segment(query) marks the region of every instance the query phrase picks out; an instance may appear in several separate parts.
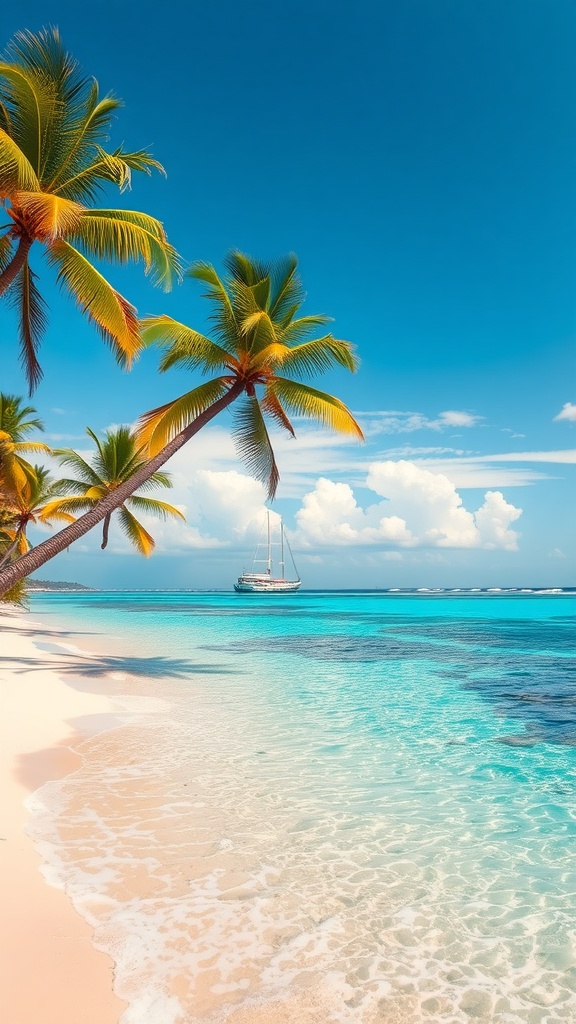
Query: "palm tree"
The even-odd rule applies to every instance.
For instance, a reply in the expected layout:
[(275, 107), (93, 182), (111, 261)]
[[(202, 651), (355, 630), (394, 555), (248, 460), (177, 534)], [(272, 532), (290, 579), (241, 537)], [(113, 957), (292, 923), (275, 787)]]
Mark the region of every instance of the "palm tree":
[(0, 507), (13, 497), (28, 492), (34, 477), (34, 469), (27, 460), (23, 458), (22, 453), (39, 452), (50, 454), (50, 448), (42, 442), (27, 440), (28, 435), (35, 431), (44, 429), (43, 423), (33, 415), (36, 411), (32, 406), (22, 406), (22, 399), (16, 396), (0, 393)]
[(111, 95), (100, 98), (97, 81), (83, 76), (75, 59), (63, 49), (57, 28), (47, 28), (37, 34), (27, 31), (17, 33), (0, 63), (0, 197), (10, 219), (0, 235), (0, 296), (9, 290), (18, 311), (22, 361), (32, 394), (42, 375), (36, 352), (46, 325), (46, 309), (29, 262), (31, 246), (37, 241), (45, 247), (49, 265), (56, 269), (59, 282), (66, 288), (111, 346), (118, 361), (128, 367), (141, 346), (135, 308), (113, 288), (91, 261), (103, 259), (116, 262), (141, 261), (154, 282), (169, 289), (173, 275), (180, 276), (179, 260), (159, 221), (139, 211), (90, 208), (99, 193), (112, 182), (122, 190), (130, 185), (132, 171), (150, 172), (163, 167), (145, 151), (106, 150), (112, 114), (122, 104)]
[(142, 417), (139, 436), (148, 446), (149, 461), (94, 506), (89, 512), (0, 573), (0, 591), (35, 570), (98, 524), (152, 476), (195, 434), (223, 410), (242, 397), (234, 429), (238, 450), (252, 472), (267, 483), (269, 498), (274, 496), (278, 482), (278, 472), (267, 428), (266, 419), (294, 434), (289, 414), (310, 418), (333, 430), (363, 438), (362, 431), (346, 406), (338, 399), (299, 381), (298, 376), (316, 374), (338, 365), (354, 372), (358, 364), (351, 344), (327, 334), (306, 341), (310, 334), (327, 323), (325, 316), (297, 316), (305, 296), (297, 274), (297, 257), (291, 256), (274, 264), (262, 264), (236, 251), (226, 258), (227, 275), (222, 280), (212, 265), (197, 262), (188, 274), (205, 283), (211, 304), (215, 341), (167, 316), (148, 318), (142, 330), (147, 343), (159, 342), (167, 348), (160, 364), (161, 371), (176, 365), (207, 374), (216, 370), (225, 371)]
[[(107, 431), (102, 442), (89, 427), (86, 431), (96, 445), (96, 452), (90, 464), (78, 454), (70, 449), (58, 449), (54, 452), (62, 465), (70, 468), (77, 474), (75, 478), (60, 479), (53, 484), (53, 492), (65, 491), (73, 496), (51, 500), (44, 506), (43, 513), (47, 519), (59, 517), (74, 521), (73, 513), (83, 512), (95, 507), (98, 501), (115, 490), (147, 462), (142, 456), (142, 446), (128, 427), (122, 426), (115, 430)], [(145, 514), (163, 518), (173, 517), (185, 520), (183, 514), (171, 504), (133, 493), (118, 509), (118, 518), (124, 533), (141, 554), (149, 557), (155, 546), (154, 540), (126, 505)], [(156, 472), (141, 486), (150, 489), (172, 486), (169, 477), (163, 473)], [(111, 512), (104, 517), (101, 549), (107, 547)]]
[(0, 541), (3, 539), (9, 542), (0, 555), (0, 567), (8, 563), (14, 555), (24, 555), (31, 547), (27, 534), (27, 530), (30, 524), (42, 523), (48, 525), (55, 521), (74, 522), (76, 518), (65, 510), (57, 509), (58, 502), (52, 501), (61, 489), (59, 482), (55, 482), (46, 468), (37, 465), (32, 467), (33, 473), (28, 475), (28, 486), (26, 490), (14, 495), (2, 509), (3, 516), (0, 520)]

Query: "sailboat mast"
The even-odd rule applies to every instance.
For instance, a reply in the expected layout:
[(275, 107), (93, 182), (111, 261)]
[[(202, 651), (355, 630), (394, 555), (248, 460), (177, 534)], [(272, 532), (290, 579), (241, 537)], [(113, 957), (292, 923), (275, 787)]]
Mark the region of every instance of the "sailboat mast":
[(267, 547), (268, 551), (267, 566), (267, 571), (270, 576), (271, 573), (271, 543), (270, 526), (270, 522), (269, 511), (267, 511)]
[(280, 525), (281, 543), (281, 559), (280, 563), (281, 569), (281, 578), (284, 579), (285, 577), (285, 571), (284, 548), (284, 532), (283, 523), (282, 520)]

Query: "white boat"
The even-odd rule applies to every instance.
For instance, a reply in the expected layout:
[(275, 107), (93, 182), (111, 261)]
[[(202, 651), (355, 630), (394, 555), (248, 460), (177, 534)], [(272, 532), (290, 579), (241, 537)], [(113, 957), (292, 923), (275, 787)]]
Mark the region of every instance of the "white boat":
[[(263, 545), (262, 533), (253, 560), (252, 571), (245, 571), (234, 584), (234, 588), (237, 593), (289, 593), (297, 591), (301, 585), (288, 539), (285, 535), (281, 518), (279, 525), (279, 540), (275, 542), (272, 537), (269, 511), (267, 511), (266, 519), (262, 532), (266, 529), (266, 558), (258, 558)], [(288, 549), (297, 579), (290, 580), (285, 578), (285, 548)], [(280, 546), (280, 557), (279, 561), (280, 575), (276, 577), (273, 573), (272, 546), (276, 543)], [(259, 562), (265, 563), (266, 567), (264, 571), (255, 571), (256, 567)]]

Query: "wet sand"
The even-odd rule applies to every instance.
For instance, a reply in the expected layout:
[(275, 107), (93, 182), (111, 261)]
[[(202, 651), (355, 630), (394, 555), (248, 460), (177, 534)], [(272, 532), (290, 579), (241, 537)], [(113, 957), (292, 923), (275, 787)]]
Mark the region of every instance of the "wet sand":
[(48, 884), (41, 872), (41, 856), (25, 831), (29, 817), (24, 802), (28, 795), (47, 781), (61, 778), (78, 769), (81, 757), (74, 753), (75, 743), (82, 739), (94, 716), (107, 715), (111, 710), (110, 698), (105, 694), (77, 690), (65, 683), (51, 667), (52, 654), (37, 650), (33, 639), (35, 620), (29, 613), (0, 611), (1, 760), (0, 891), (0, 959), (2, 963), (0, 1018), (7, 1024), (117, 1024), (126, 1005), (113, 994), (113, 960), (92, 946), (92, 928), (77, 914), (64, 891)]

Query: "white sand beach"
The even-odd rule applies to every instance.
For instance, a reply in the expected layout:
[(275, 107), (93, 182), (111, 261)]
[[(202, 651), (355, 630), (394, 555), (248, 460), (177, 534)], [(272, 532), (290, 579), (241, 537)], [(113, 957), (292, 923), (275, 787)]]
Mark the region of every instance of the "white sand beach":
[(41, 872), (41, 857), (25, 831), (29, 815), (24, 804), (27, 796), (45, 782), (65, 776), (77, 768), (81, 760), (74, 752), (74, 744), (83, 734), (77, 727), (78, 718), (87, 726), (86, 716), (99, 716), (112, 710), (109, 696), (77, 690), (66, 684), (50, 666), (53, 655), (39, 651), (33, 640), (35, 621), (31, 614), (3, 610), (0, 614), (0, 671), (2, 734), (2, 811), (0, 859), (0, 956), (3, 966), (0, 1018), (7, 1024), (116, 1024), (125, 1005), (112, 994), (113, 966), (111, 959), (92, 946), (91, 929), (73, 908), (65, 892), (48, 884)]

